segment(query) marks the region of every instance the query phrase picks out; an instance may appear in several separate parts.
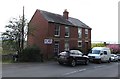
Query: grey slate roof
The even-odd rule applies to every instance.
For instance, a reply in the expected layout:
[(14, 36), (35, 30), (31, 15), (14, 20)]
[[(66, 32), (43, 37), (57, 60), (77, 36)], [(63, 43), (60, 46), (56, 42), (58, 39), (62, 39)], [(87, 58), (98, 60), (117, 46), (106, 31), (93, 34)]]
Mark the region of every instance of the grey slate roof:
[(86, 24), (79, 20), (71, 17), (69, 17), (68, 20), (70, 22), (75, 26), (86, 28), (90, 28), (90, 27), (86, 25)]
[(67, 25), (71, 26), (75, 26), (85, 28), (91, 28), (79, 20), (71, 17), (68, 18), (68, 20), (63, 17), (62, 15), (56, 14), (49, 12), (41, 10), (39, 10), (40, 12), (43, 16), (48, 22), (53, 22)]

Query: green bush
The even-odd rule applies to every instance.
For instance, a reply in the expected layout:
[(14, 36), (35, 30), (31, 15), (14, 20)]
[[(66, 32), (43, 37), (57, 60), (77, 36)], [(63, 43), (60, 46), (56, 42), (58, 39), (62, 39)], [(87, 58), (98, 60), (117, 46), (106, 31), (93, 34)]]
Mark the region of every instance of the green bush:
[(40, 49), (39, 48), (35, 46), (30, 46), (32, 47), (28, 47), (23, 50), (20, 54), (19, 58), (21, 58), (19, 60), (23, 62), (38, 62), (42, 60), (42, 54), (40, 53)]
[(92, 48), (95, 47), (105, 47), (105, 44), (103, 43), (92, 43)]

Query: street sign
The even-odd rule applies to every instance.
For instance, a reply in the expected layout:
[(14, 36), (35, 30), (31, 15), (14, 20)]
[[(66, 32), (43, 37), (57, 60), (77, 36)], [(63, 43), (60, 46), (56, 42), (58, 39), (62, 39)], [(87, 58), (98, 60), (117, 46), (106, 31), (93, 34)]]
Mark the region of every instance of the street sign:
[(44, 44), (52, 44), (52, 39), (44, 39)]

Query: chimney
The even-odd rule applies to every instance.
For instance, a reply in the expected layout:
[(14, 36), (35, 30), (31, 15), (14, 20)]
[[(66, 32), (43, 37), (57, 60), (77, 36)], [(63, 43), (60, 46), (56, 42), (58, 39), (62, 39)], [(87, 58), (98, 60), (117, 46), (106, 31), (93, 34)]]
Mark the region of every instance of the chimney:
[(68, 19), (69, 16), (68, 15), (69, 13), (66, 8), (63, 13), (63, 17), (66, 19)]

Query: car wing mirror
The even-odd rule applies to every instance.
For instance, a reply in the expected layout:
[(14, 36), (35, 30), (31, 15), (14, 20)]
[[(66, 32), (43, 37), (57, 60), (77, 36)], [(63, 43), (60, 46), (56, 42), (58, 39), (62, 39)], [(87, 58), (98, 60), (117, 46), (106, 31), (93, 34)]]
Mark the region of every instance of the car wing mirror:
[(100, 55), (103, 55), (103, 53), (100, 53)]

